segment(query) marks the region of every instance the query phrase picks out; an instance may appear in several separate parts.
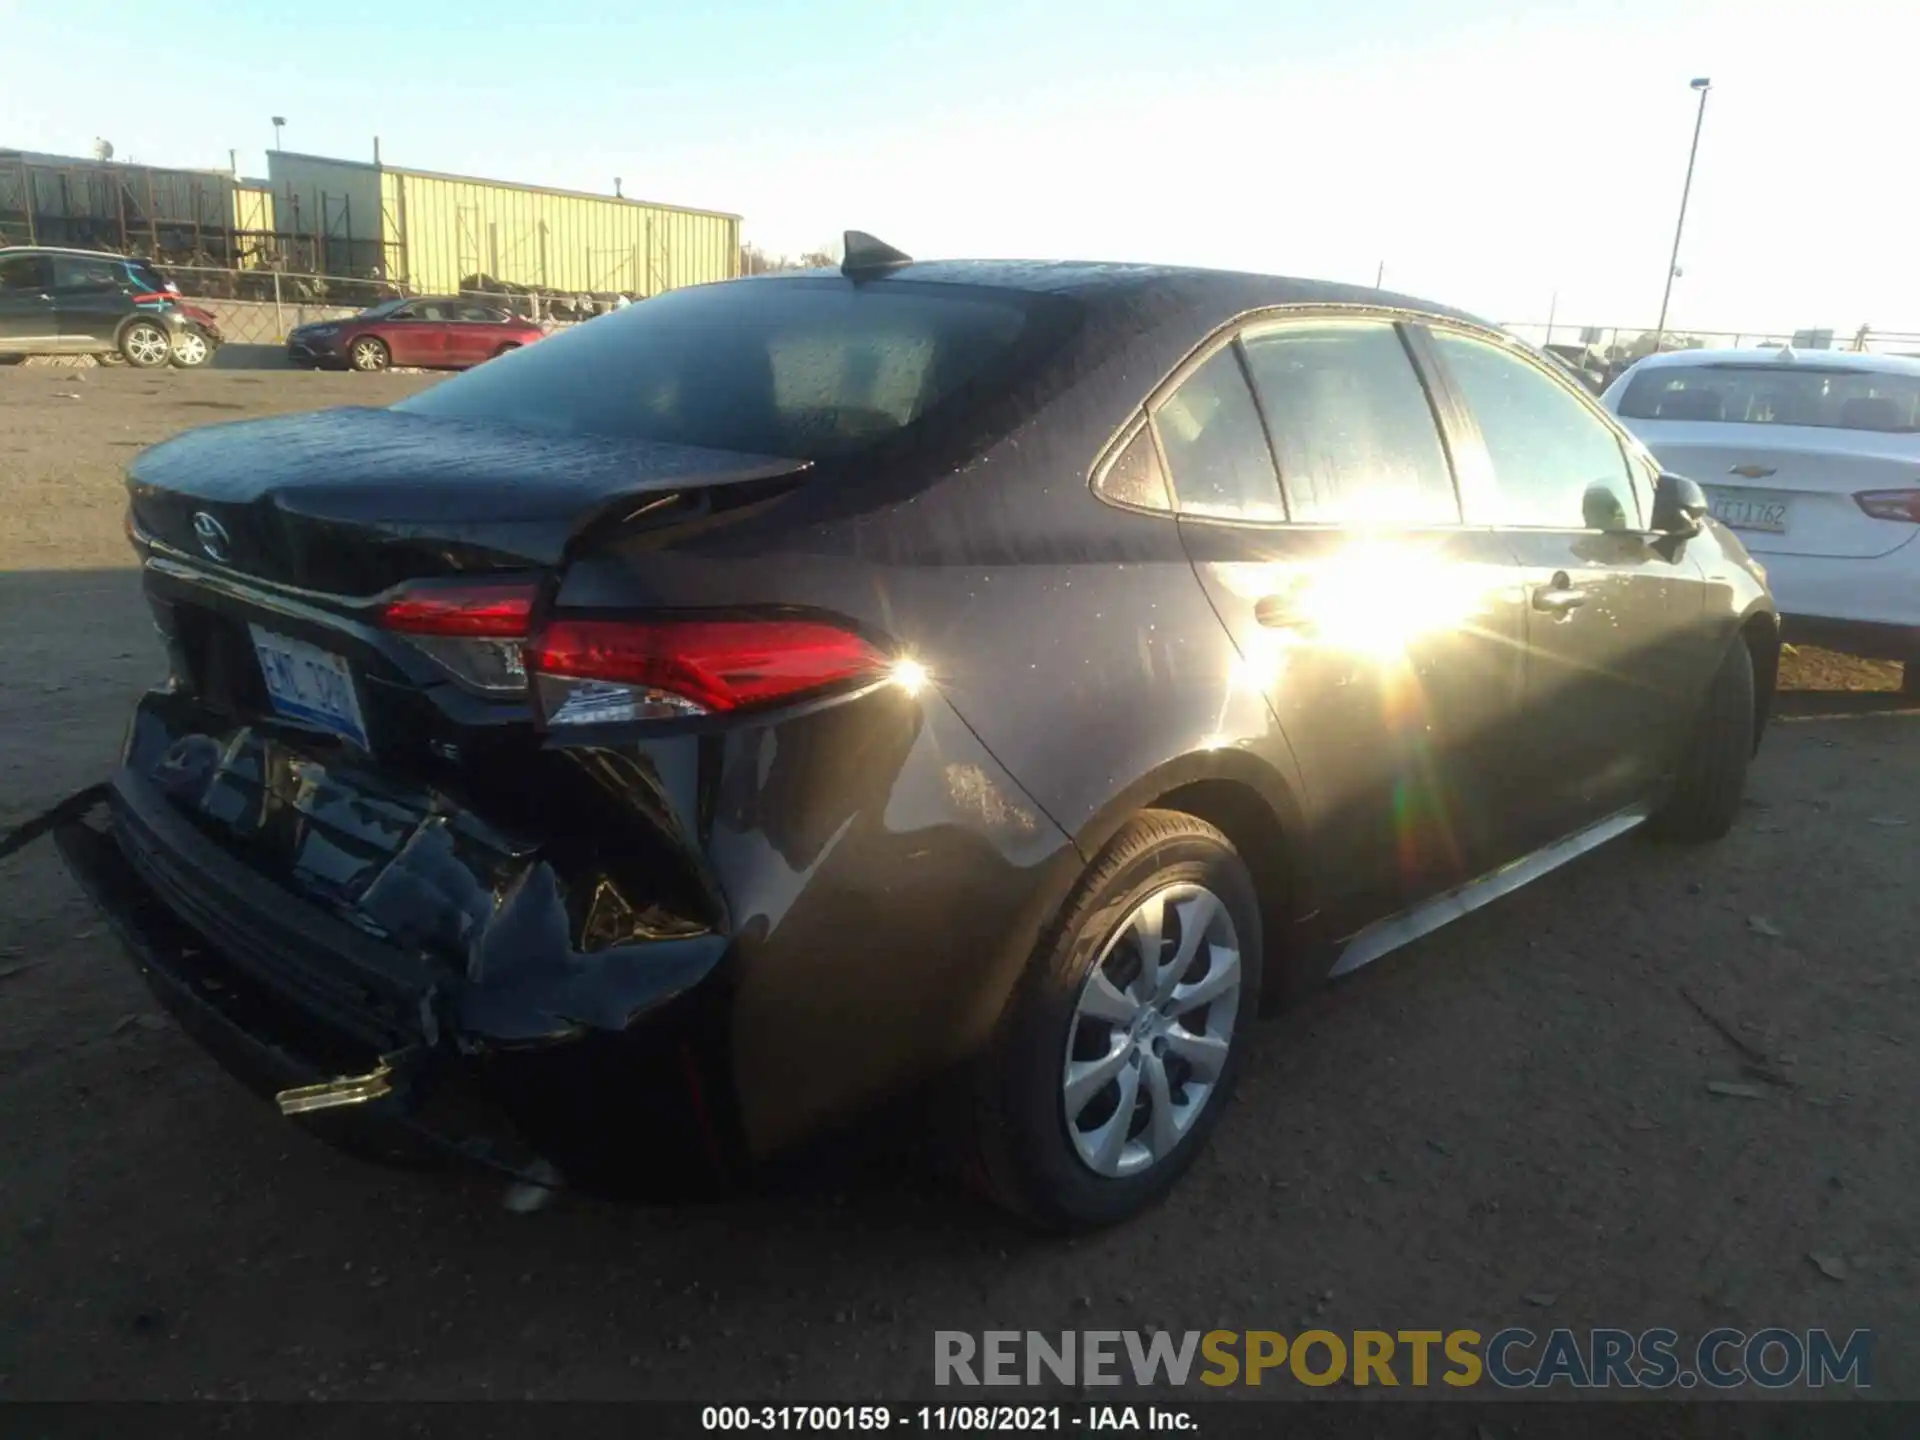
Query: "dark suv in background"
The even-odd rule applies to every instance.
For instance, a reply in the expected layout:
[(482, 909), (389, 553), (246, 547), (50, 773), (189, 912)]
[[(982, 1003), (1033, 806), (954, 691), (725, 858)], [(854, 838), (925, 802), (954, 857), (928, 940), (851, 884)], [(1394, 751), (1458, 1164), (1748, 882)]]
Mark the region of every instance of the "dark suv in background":
[(143, 369), (169, 364), (191, 369), (209, 364), (222, 339), (213, 315), (180, 299), (176, 287), (146, 261), (102, 252), (39, 247), (0, 247), (0, 356), (43, 354), (93, 354), (120, 358)]

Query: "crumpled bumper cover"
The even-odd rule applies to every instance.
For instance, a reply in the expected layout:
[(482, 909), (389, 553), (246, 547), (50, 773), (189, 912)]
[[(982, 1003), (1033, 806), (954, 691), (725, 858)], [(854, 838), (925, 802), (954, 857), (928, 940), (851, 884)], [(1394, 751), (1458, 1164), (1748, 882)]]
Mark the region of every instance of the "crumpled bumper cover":
[[(737, 1168), (738, 1152), (710, 1053), (711, 1027), (694, 989), (725, 952), (723, 936), (662, 942), (659, 968), (644, 979), (656, 1003), (638, 1004), (636, 976), (617, 963), (607, 978), (608, 1000), (580, 973), (515, 978), (484, 987), (352, 930), (227, 857), (141, 778), (123, 770), (107, 785), (90, 787), (6, 839), (12, 849), (50, 831), (74, 877), (103, 912), (157, 999), (224, 1068), (307, 1127), (351, 1138), (357, 1148), (404, 1159), (457, 1158), (524, 1180), (550, 1184), (555, 1165), (569, 1180), (626, 1193), (681, 1195), (723, 1182)], [(286, 1094), (375, 1076), (360, 1097), (306, 1107)], [(608, 1020), (607, 1029), (575, 1019), (558, 1032), (550, 1022), (557, 1012)]]

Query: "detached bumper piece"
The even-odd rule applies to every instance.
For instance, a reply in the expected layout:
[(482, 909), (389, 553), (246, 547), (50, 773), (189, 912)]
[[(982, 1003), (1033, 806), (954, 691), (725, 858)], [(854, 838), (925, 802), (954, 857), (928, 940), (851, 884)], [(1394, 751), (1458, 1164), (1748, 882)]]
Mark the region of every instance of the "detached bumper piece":
[(226, 1069), (296, 1123), (356, 1153), (407, 1165), (460, 1161), (526, 1184), (552, 1187), (557, 1174), (593, 1190), (653, 1198), (712, 1192), (735, 1171), (735, 1151), (712, 1122), (709, 1073), (694, 1057), (704, 1026), (694, 996), (618, 1034), (589, 1029), (538, 1044), (502, 1043), (459, 1025), (473, 987), (429, 962), (398, 950), (303, 902), (236, 860), (147, 785), (123, 771), (111, 785), (84, 792), (39, 821), (35, 834), (51, 833), (69, 868), (107, 919), (161, 1005)]

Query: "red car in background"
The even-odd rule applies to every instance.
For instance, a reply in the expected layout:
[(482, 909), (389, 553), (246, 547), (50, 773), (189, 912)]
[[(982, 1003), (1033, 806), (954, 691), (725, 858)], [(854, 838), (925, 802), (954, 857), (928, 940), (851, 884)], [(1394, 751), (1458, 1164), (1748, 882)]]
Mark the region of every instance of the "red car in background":
[(384, 302), (346, 319), (313, 323), (295, 328), (287, 337), (288, 361), (302, 368), (341, 367), (372, 373), (394, 367), (462, 370), (543, 338), (542, 326), (499, 307), (459, 296), (405, 298)]

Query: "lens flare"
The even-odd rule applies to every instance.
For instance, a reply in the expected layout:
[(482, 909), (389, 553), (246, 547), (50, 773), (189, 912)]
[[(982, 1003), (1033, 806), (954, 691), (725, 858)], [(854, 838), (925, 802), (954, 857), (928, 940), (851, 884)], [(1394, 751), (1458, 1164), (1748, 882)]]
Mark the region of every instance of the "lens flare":
[(911, 658), (905, 657), (895, 660), (889, 669), (889, 678), (893, 684), (910, 696), (918, 695), (930, 682), (930, 676), (923, 664)]

